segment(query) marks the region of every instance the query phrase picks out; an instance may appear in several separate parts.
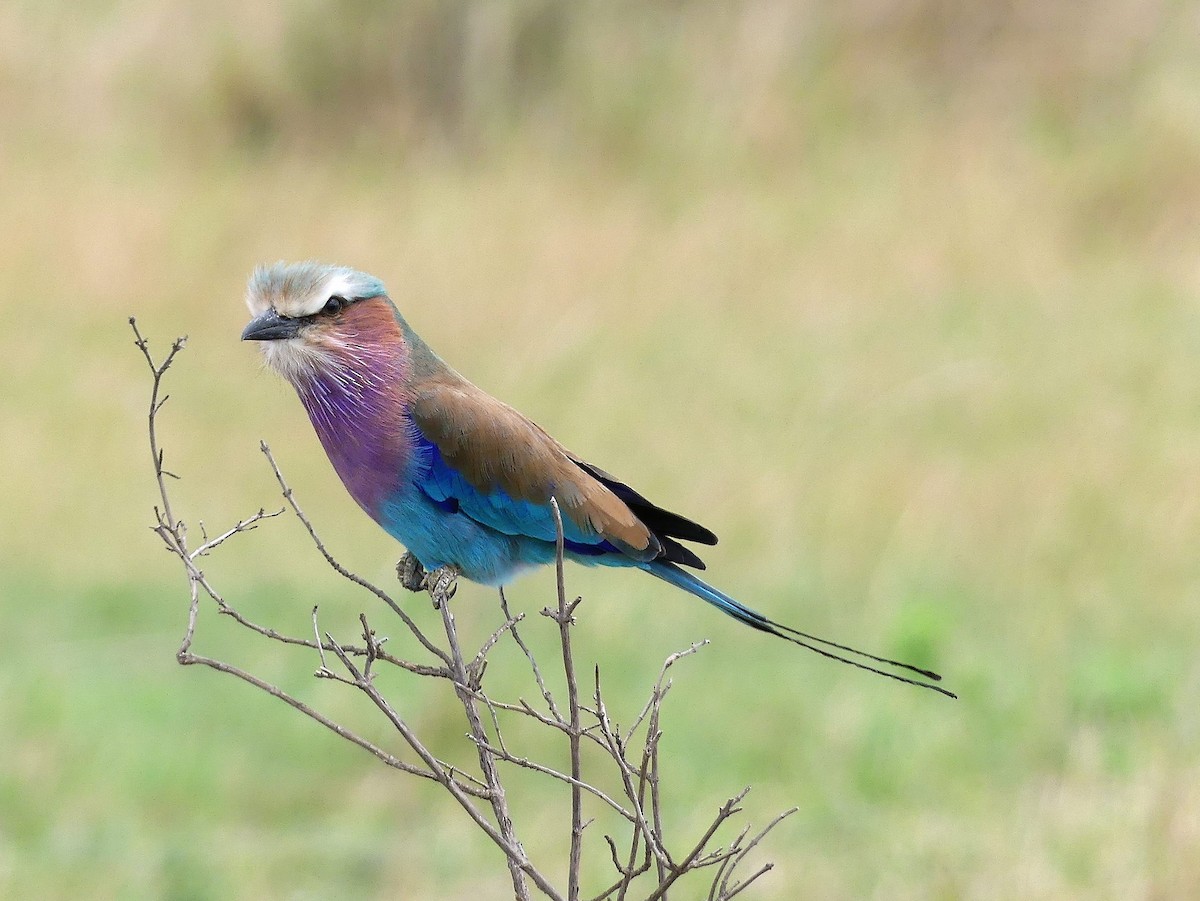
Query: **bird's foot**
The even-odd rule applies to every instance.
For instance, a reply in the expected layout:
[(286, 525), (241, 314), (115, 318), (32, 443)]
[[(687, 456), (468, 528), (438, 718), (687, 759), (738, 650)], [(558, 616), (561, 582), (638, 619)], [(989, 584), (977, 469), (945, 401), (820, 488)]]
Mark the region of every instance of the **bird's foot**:
[(396, 568), (397, 575), (402, 586), (409, 591), (419, 592), (425, 589), (427, 575), (422, 565), (411, 552), (407, 552), (399, 561)]
[(459, 573), (456, 567), (446, 565), (425, 576), (424, 586), (429, 592), (432, 598), (435, 609), (440, 609), (442, 603), (451, 599), (456, 592)]

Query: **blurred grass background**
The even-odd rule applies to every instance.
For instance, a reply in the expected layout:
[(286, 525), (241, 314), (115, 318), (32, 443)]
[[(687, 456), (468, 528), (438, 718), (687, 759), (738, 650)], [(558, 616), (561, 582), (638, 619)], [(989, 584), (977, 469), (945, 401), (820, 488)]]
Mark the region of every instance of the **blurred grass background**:
[[(236, 682), (173, 663), (186, 612), (182, 580), (147, 528), (154, 496), (143, 432), (148, 383), (124, 320), (135, 313), (160, 354), (179, 332), (192, 339), (171, 375), (163, 435), (183, 517), (222, 527), (277, 497), (256, 441), (266, 437), (335, 554), (365, 575), (386, 582), (399, 549), (353, 506), (330, 471), (296, 400), (239, 341), (242, 284), (255, 262), (316, 257), (379, 274), (416, 328), (472, 379), (527, 412), (576, 450), (723, 536), (708, 558), (713, 580), (782, 621), (941, 669), (963, 698), (954, 704), (803, 655), (634, 575), (572, 570), (569, 586), (586, 597), (578, 639), (607, 675), (611, 704), (635, 710), (665, 655), (705, 636), (714, 644), (680, 668), (668, 711), (666, 791), (680, 844), (745, 783), (754, 821), (800, 806), (761, 852), (777, 864), (756, 898), (1190, 898), (1200, 896), (1200, 314), (1200, 17), (1194, 4), (1121, 0), (963, 4), (944, 0), (559, 2), (27, 2), (0, 6), (0, 272), (5, 276), (0, 498), (0, 895), (48, 898), (505, 898), (507, 879), (496, 853), (442, 799)], [(248, 616), (301, 633), (314, 603), (334, 634), (350, 634), (368, 601), (331, 579), (292, 521), (272, 523), (212, 560), (207, 571)], [(313, 660), (242, 636), (206, 610), (198, 650), (239, 661), (390, 743), (376, 717), (338, 686), (312, 684)], [(516, 778), (530, 852), (547, 858), (565, 848), (556, 788)], [(452, 702), (398, 680), (399, 706), (450, 757), (467, 754)], [(465, 586), (457, 598), (463, 627), (482, 638), (499, 620), (491, 592)], [(534, 612), (548, 600), (551, 581), (536, 575), (513, 587), (513, 604)], [(498, 687), (517, 685), (522, 663), (510, 655), (488, 670)]]

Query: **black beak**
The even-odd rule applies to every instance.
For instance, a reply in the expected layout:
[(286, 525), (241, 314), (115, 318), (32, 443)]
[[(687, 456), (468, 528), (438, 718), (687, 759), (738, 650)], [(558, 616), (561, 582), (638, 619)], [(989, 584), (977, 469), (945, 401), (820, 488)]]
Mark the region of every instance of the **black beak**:
[(285, 339), (294, 337), (298, 334), (301, 324), (299, 319), (281, 317), (274, 309), (270, 309), (247, 324), (241, 336), (242, 340), (252, 340), (261, 341)]

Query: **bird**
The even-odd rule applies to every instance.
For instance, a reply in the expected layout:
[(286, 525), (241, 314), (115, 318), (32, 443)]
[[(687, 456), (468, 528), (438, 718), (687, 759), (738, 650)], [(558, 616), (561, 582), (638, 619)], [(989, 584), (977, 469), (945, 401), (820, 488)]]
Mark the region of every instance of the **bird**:
[(350, 267), (313, 262), (279, 262), (257, 266), (248, 280), (245, 299), (252, 317), (240, 337), (260, 344), (266, 365), (293, 386), (331, 463), (353, 500), (406, 550), (425, 572), (447, 571), (479, 584), (502, 586), (527, 569), (556, 562), (559, 533), (551, 498), (559, 506), (564, 557), (582, 564), (635, 568), (699, 598), (747, 626), (864, 670), (954, 697), (934, 671), (871, 654), (788, 627), (749, 607), (693, 574), (706, 566), (688, 544), (714, 546), (718, 537), (708, 528), (657, 505), (613, 475), (573, 453), (525, 415), (474, 385), (448, 364), (412, 329), (378, 278)]

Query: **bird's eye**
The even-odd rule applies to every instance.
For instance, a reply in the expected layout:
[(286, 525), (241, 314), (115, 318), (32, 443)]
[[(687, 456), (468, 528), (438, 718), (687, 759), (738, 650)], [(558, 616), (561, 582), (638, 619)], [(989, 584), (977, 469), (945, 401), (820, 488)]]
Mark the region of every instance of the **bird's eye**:
[(335, 295), (328, 299), (322, 310), (323, 314), (335, 314), (341, 311), (347, 305), (347, 300), (343, 297)]

